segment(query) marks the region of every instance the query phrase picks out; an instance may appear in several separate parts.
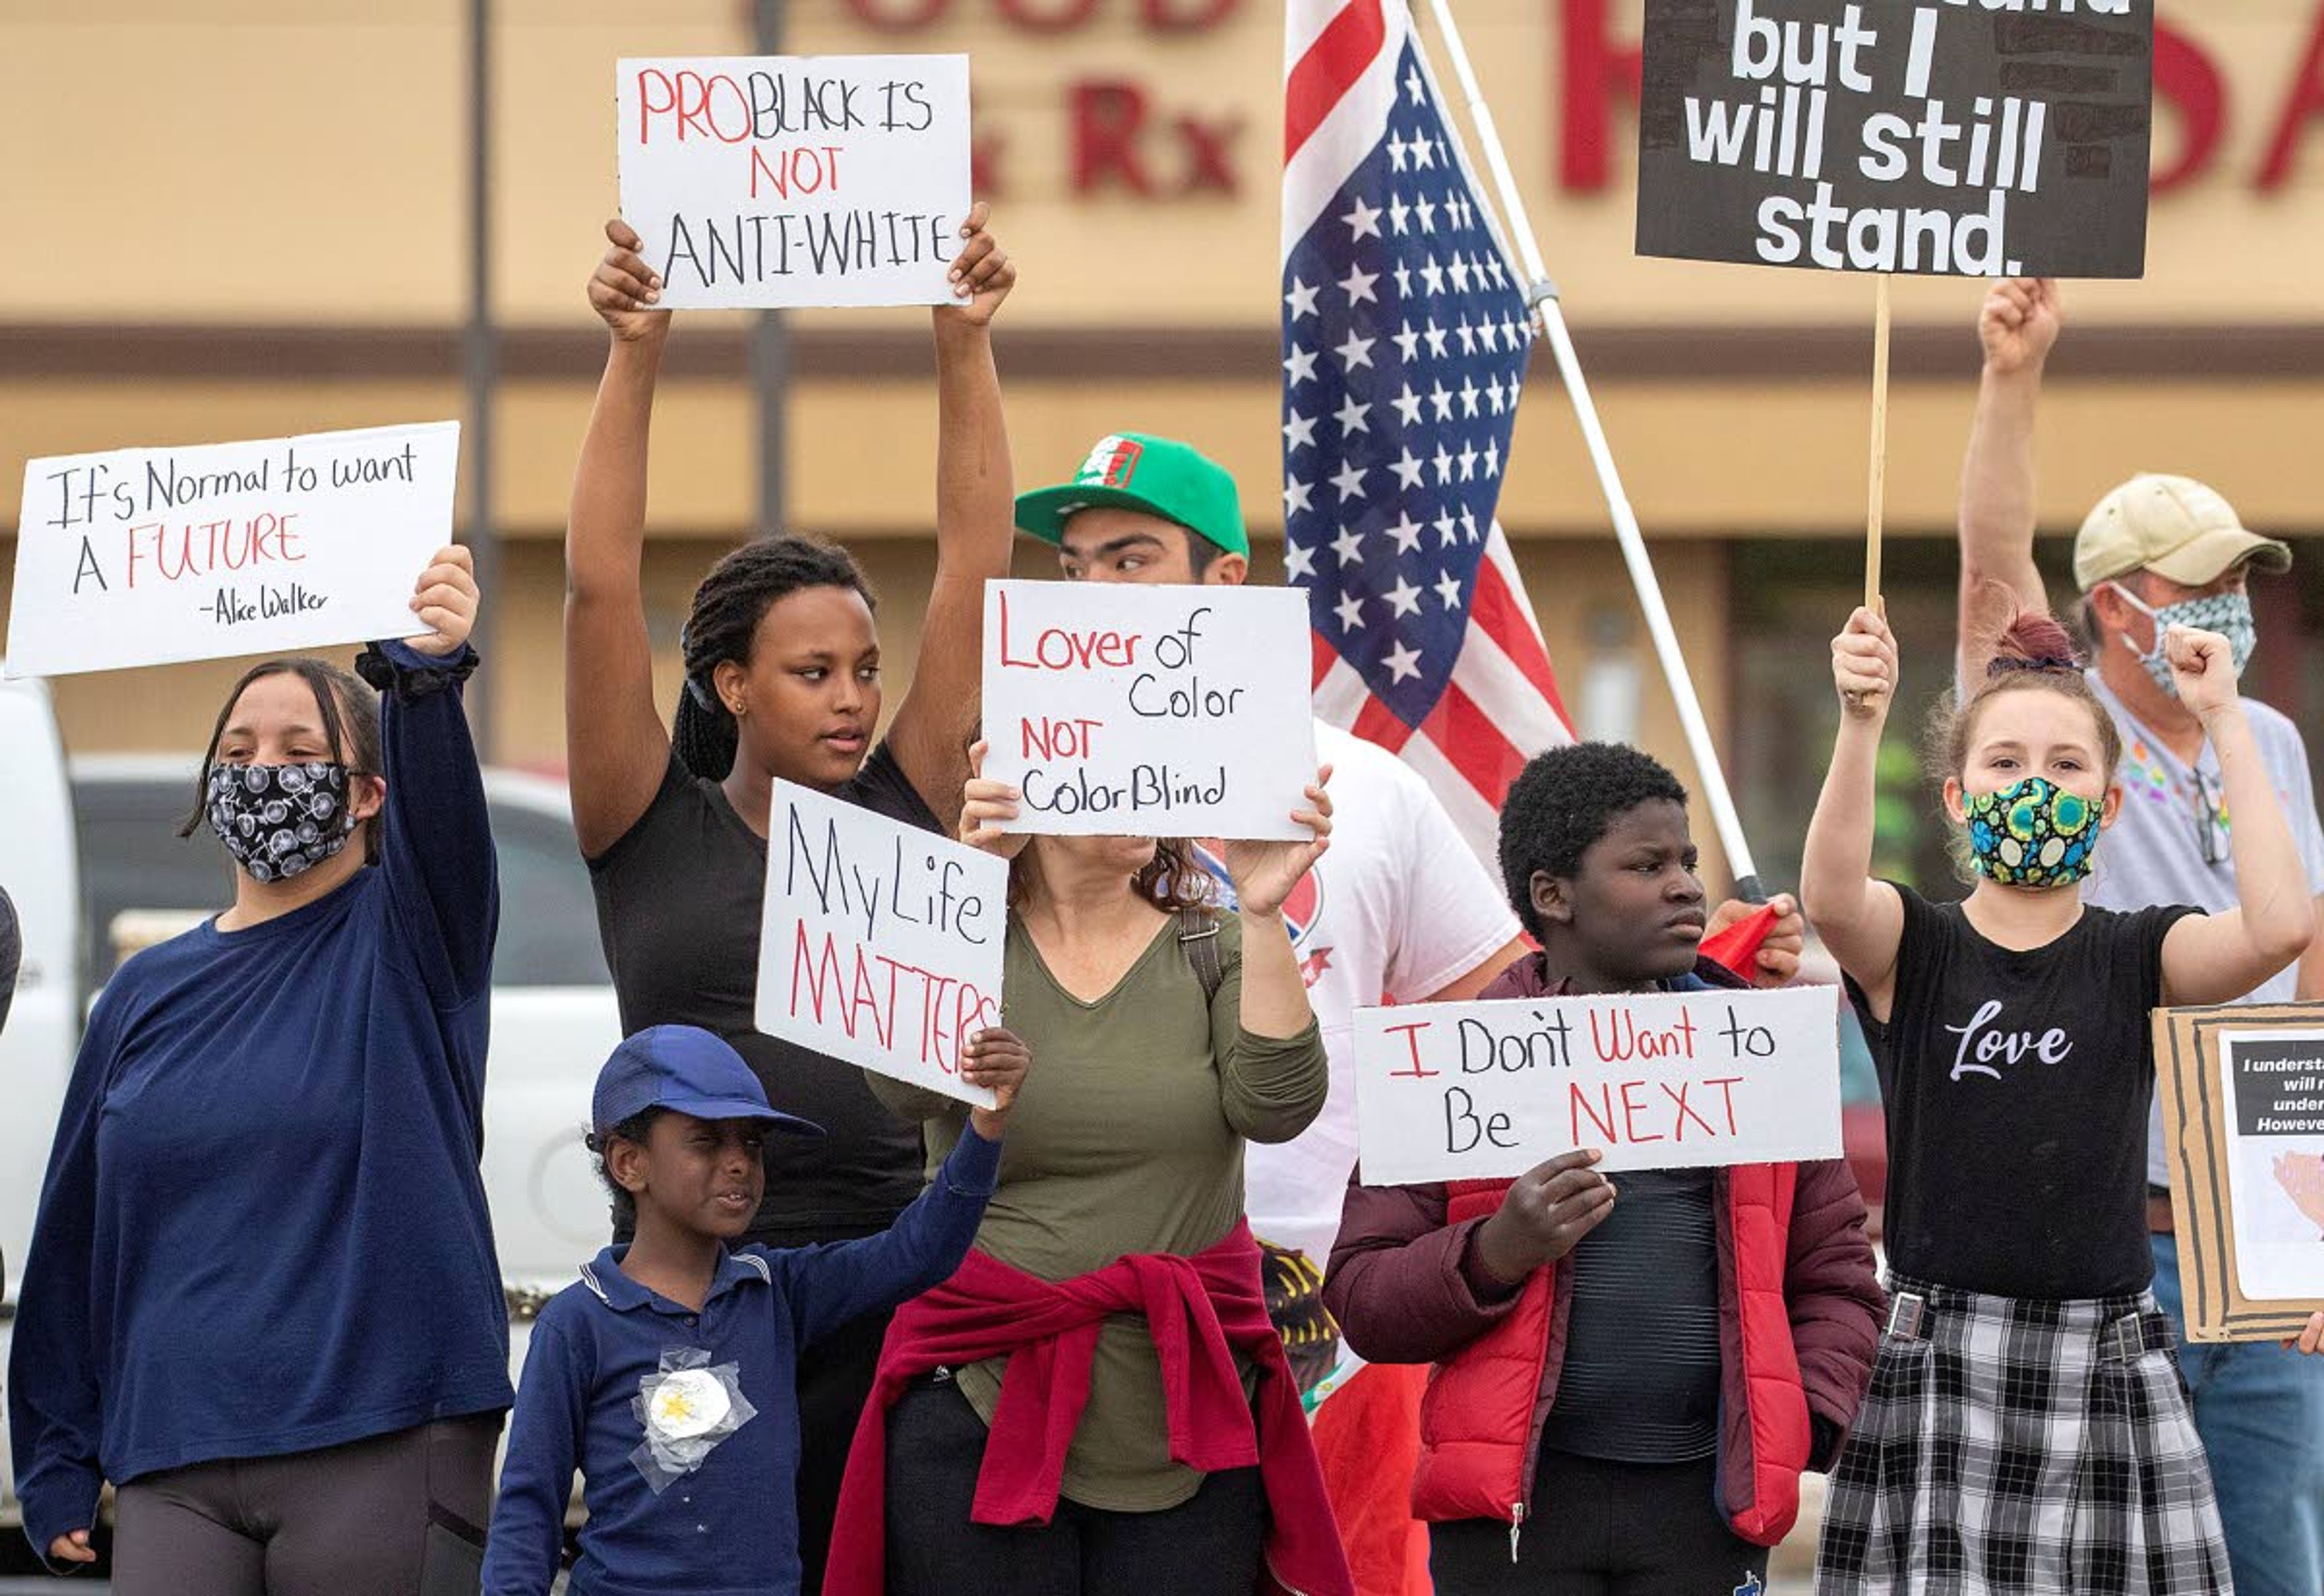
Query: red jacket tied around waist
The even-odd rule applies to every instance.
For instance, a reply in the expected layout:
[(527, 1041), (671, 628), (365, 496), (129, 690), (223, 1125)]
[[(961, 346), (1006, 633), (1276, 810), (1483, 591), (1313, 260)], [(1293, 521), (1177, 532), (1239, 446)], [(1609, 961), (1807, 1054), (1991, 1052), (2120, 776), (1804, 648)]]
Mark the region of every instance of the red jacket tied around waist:
[[(1354, 1349), (1372, 1361), (1438, 1363), (1422, 1412), (1422, 1456), (1414, 1479), (1413, 1512), (1423, 1520), (1516, 1519), (1532, 1492), (1536, 1422), (1555, 1400), (1564, 1352), (1571, 1281), (1563, 1260), (1536, 1271), (1512, 1296), (1480, 1296), (1467, 1261), (1473, 1232), (1497, 1209), (1510, 1181), (1471, 1181), (1393, 1188), (1351, 1187), (1326, 1279), (1326, 1303)], [(1803, 1469), (1829, 1466), (1862, 1398), (1876, 1348), (1882, 1305), (1859, 1189), (1844, 1160), (1722, 1169), (1715, 1182), (1721, 1319), (1720, 1501), (1735, 1534), (1757, 1545), (1775, 1545), (1794, 1523)], [(1555, 996), (1541, 954), (1514, 965), (1481, 995), (1489, 999)], [(1706, 961), (1678, 989), (1743, 984), (1722, 968)]]
[[(1009, 1356), (971, 1513), (977, 1524), (1048, 1523), (1057, 1503), (1066, 1452), (1085, 1403), (1099, 1326), (1109, 1315), (1135, 1312), (1147, 1319), (1159, 1358), (1173, 1460), (1205, 1472), (1258, 1465), (1270, 1509), (1266, 1565), (1277, 1582), (1304, 1596), (1353, 1596), (1296, 1384), (1265, 1307), (1258, 1246), (1243, 1222), (1221, 1241), (1194, 1256), (1131, 1255), (1074, 1279), (1048, 1283), (975, 1250), (947, 1283), (905, 1305), (893, 1319), (845, 1471), (825, 1587), (827, 1596), (881, 1596), (884, 1589), (884, 1489), (888, 1412), (910, 1379), (935, 1369)], [(1233, 1354), (1248, 1357), (1259, 1373), (1256, 1424)]]

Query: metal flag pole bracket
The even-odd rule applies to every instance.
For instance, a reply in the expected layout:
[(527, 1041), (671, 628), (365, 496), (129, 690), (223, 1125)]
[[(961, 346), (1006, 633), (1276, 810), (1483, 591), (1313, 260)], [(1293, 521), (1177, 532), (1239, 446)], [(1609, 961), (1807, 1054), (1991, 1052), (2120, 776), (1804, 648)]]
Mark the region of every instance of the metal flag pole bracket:
[(1499, 198), (1504, 237), (1515, 241), (1528, 283), (1527, 299), (1556, 359), (1611, 518), (1613, 527), (1700, 779), (1704, 798), (1735, 879), (1736, 894), (1749, 901), (1762, 901), (1764, 890), (1636, 515), (1623, 487), (1563, 314), (1561, 297), (1550, 275), (1493, 120), (1446, 0), (1430, 0), (1430, 7)]

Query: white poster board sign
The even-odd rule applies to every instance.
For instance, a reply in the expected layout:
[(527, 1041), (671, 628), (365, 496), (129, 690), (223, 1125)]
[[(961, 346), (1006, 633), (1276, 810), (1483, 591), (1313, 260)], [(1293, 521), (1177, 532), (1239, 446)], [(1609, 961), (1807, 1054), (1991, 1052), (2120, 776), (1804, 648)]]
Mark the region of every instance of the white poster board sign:
[(2219, 1038), (2218, 1067), (2225, 1112), (2225, 1161), (2234, 1230), (2233, 1261), (2241, 1296), (2255, 1301), (2300, 1301), (2324, 1296), (2324, 1030), (2224, 1031)]
[(1360, 1175), (1369, 1185), (1512, 1177), (1556, 1155), (1585, 1147), (1603, 1149), (1602, 1170), (1718, 1166), (1832, 1158), (1842, 1155), (1836, 987), (1808, 987), (1770, 992), (1721, 991), (1418, 1005), (1359, 1010), (1355, 1035)]
[(1309, 688), (1310, 634), (1305, 594), (1289, 588), (992, 581), (986, 585), (982, 687), (986, 776), (1016, 786), (1023, 795), (1019, 819), (1009, 829), (1035, 833), (1297, 840), (1309, 834), (1292, 819), (1317, 770)]
[(969, 74), (965, 55), (622, 59), (617, 65), (617, 160), (622, 215), (642, 238), (641, 256), (662, 277), (661, 308), (917, 305), (954, 303), (946, 278), (971, 203)]
[(779, 779), (773, 783), (766, 887), (754, 1021), (759, 1030), (974, 1105), (992, 1107), (993, 1094), (959, 1079), (964, 1047), (977, 1031), (1000, 1023), (1009, 866), (994, 856)]
[(409, 607), (418, 578), (435, 552), (451, 541), (459, 428), (448, 421), (215, 445), (138, 448), (30, 460), (25, 466), (6, 656), (8, 677), (43, 676), (306, 649), (426, 634)]

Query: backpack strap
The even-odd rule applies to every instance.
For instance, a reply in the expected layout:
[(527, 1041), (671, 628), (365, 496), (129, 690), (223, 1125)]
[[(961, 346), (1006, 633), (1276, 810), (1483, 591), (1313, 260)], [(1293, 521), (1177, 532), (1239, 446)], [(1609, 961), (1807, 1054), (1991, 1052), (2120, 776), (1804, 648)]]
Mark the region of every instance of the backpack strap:
[(1214, 915), (1201, 908), (1182, 908), (1175, 912), (1178, 926), (1177, 937), (1203, 989), (1207, 1002), (1214, 1002), (1224, 976), (1223, 963), (1219, 949), (1220, 925)]

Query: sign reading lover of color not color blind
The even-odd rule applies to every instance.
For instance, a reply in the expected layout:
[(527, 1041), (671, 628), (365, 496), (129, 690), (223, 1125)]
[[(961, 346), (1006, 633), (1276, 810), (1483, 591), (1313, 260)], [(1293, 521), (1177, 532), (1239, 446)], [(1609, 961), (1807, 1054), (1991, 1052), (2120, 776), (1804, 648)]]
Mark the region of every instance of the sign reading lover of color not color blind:
[(1805, 987), (1774, 992), (1725, 991), (1411, 1005), (1357, 1011), (1356, 1074), (1361, 1178), (1371, 1185), (1517, 1176), (1549, 1158), (1582, 1148), (1603, 1149), (1602, 1170), (1700, 1167), (1836, 1158), (1842, 1154), (1836, 988)]
[(931, 305), (955, 302), (947, 276), (971, 204), (969, 78), (965, 55), (624, 59), (617, 64), (617, 161), (622, 217), (641, 236), (641, 255), (662, 279), (660, 308)]
[(410, 606), (417, 580), (435, 552), (451, 541), (459, 425), (450, 421), (224, 444), (141, 448), (29, 460), (25, 468), (6, 656), (9, 677), (43, 676), (331, 646), (426, 634)]
[(1929, 274), (2140, 277), (2144, 270), (2154, 18), (2148, 0), (1647, 0), (1645, 32), (1637, 250), (1642, 254), (1799, 267)]
[(1316, 774), (1305, 595), (1280, 588), (998, 581), (987, 583), (982, 683), (985, 774), (1021, 791), (1020, 817), (1009, 829), (1051, 834), (1299, 840), (1310, 834), (1293, 819)]

